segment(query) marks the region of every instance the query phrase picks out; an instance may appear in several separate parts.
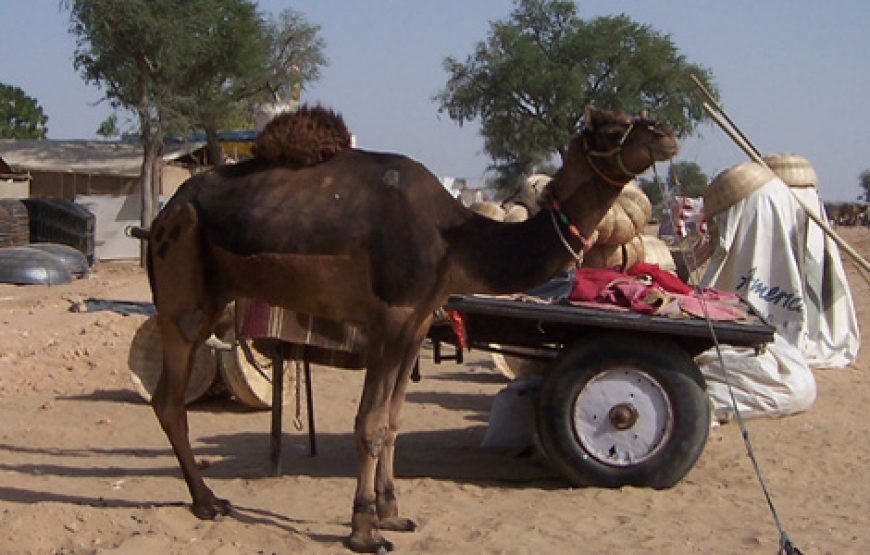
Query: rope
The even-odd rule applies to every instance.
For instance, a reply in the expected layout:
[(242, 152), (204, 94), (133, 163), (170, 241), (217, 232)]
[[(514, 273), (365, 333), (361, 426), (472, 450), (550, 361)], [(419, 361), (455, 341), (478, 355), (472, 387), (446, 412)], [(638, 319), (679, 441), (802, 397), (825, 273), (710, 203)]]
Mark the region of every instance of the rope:
[(295, 362), (296, 373), (295, 384), (295, 409), (294, 426), (299, 431), (303, 430), (302, 412), (301, 385), (303, 364), (302, 360), (298, 359)]
[(575, 259), (577, 267), (581, 265), (583, 258), (583, 253), (582, 249), (578, 252), (573, 249), (562, 232), (556, 219), (555, 213), (552, 209), (548, 209), (549, 214), (550, 213), (554, 228), (558, 237), (566, 249), (572, 256)]
[[(701, 307), (710, 335), (715, 347), (718, 361), (723, 374), (737, 423), (748, 455), (779, 534), (779, 544), (778, 555), (802, 555), (801, 551), (793, 543), (784, 529), (762, 474), (760, 466), (755, 456), (747, 429), (734, 394), (729, 373), (726, 367), (717, 336), (709, 314), (706, 301), (701, 293), (701, 285), (695, 285), (693, 289)], [(663, 184), (654, 165), (653, 167), (655, 178), (663, 198), (668, 198)], [(691, 265), (693, 274), (697, 272), (698, 266), (694, 251), (689, 251), (688, 255), (691, 259)], [(672, 172), (678, 189), (682, 188), (676, 176), (676, 172)], [(676, 222), (671, 212), (671, 224), (676, 230)], [(698, 275), (693, 275), (693, 282), (699, 283)], [(685, 257), (684, 253), (680, 254)]]

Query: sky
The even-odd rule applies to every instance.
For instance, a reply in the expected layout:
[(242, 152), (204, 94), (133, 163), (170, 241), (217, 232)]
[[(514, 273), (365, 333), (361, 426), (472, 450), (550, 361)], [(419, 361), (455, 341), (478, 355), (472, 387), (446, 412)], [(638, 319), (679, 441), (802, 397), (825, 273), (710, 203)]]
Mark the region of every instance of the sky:
[[(870, 167), (870, 5), (866, 0), (808, 0), (591, 0), (578, 2), (578, 14), (584, 18), (623, 14), (670, 37), (687, 61), (712, 69), (724, 109), (762, 153), (791, 152), (808, 157), (819, 177), (818, 193), (827, 201), (854, 200), (860, 192), (859, 175)], [(489, 163), (476, 122), (460, 126), (439, 111), (432, 98), (445, 86), (448, 76), (441, 65), (448, 55), (464, 61), (477, 43), (486, 39), (491, 21), (506, 19), (514, 8), (513, 0), (262, 0), (257, 3), (263, 12), (274, 13), (291, 6), (320, 28), (329, 62), (320, 80), (307, 86), (302, 101), (322, 104), (341, 113), (362, 148), (403, 153), (422, 162), (436, 175), (482, 179)], [(0, 37), (0, 82), (21, 88), (44, 108), (50, 139), (96, 139), (96, 128), (112, 111), (97, 88), (85, 84), (71, 63), (75, 40), (68, 32), (68, 15), (57, 0), (0, 0), (0, 21), (6, 22)], [(719, 128), (707, 123), (699, 128), (699, 136), (685, 139), (676, 161), (696, 162), (710, 178), (747, 158)]]

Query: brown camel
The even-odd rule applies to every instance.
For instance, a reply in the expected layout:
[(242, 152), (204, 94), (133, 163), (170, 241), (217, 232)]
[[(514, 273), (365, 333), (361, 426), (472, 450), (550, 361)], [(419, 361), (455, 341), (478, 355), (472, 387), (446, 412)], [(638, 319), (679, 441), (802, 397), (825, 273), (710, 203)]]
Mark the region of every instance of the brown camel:
[[(588, 238), (625, 183), (655, 162), (671, 158), (678, 148), (672, 131), (643, 117), (588, 108), (583, 131), (571, 140), (563, 166), (547, 188), (549, 207), (523, 223), (497, 223), (462, 207), (424, 166), (403, 156), (352, 149), (343, 122), (331, 112), (315, 107), (294, 116), (279, 116), (261, 133), (254, 159), (190, 177), (155, 220), (149, 236), (149, 273), (164, 350), (164, 370), (152, 398), (153, 408), (174, 449), (192, 497), (192, 512), (205, 520), (230, 511), (230, 502), (217, 498), (203, 480), (190, 447), (184, 395), (195, 350), (208, 336), (227, 303), (235, 298), (255, 298), (298, 312), (358, 324), (367, 330), (365, 382), (354, 427), (359, 473), (353, 504), (349, 547), (362, 553), (393, 549), (380, 530), (411, 531), (417, 527), (412, 520), (400, 517), (394, 487), (394, 447), (409, 376), (433, 314), (451, 293), (504, 293), (522, 291), (546, 281), (566, 267), (588, 244)], [(327, 130), (314, 140), (305, 135), (318, 126)]]

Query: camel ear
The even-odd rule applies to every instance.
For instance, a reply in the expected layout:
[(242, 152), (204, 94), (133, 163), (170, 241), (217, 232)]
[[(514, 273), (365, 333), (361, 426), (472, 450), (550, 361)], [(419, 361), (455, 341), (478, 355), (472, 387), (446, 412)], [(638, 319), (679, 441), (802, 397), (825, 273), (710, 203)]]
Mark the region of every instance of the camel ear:
[(594, 131), (598, 124), (598, 115), (600, 114), (600, 110), (599, 110), (590, 104), (585, 107), (584, 114), (584, 127), (590, 131)]

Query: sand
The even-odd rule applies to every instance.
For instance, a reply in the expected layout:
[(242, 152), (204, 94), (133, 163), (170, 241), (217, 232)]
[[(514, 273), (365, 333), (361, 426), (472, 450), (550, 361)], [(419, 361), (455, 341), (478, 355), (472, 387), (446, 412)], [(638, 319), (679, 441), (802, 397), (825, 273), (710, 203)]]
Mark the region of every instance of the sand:
[[(189, 496), (168, 443), (148, 405), (134, 392), (126, 363), (132, 335), (146, 317), (105, 311), (70, 313), (69, 306), (84, 297), (145, 301), (150, 299), (145, 276), (135, 263), (99, 263), (91, 278), (56, 287), (0, 286), (0, 554), (237, 554), (344, 553), (355, 480), (355, 462), (351, 431), (363, 373), (316, 367), (314, 377), (319, 455), (309, 457), (306, 433), (293, 428), (293, 405), (285, 413), (283, 476), (269, 476), (269, 412), (247, 410), (230, 399), (217, 397), (196, 403), (190, 410), (191, 442), (215, 493), (234, 502), (235, 513), (218, 521), (200, 521), (188, 510)], [(410, 387), (396, 463), (401, 511), (421, 524), (417, 533), (388, 533), (400, 553), (776, 554), (779, 535), (735, 424), (714, 428), (699, 462), (679, 484), (669, 490), (572, 488), (541, 460), (492, 454), (479, 450), (493, 396), (507, 383), (483, 353), (471, 352), (463, 365), (432, 363), (430, 351), (423, 351), (422, 381)], [(859, 361), (846, 369), (817, 369), (818, 400), (808, 412), (780, 419), (749, 420), (750, 439), (784, 528), (803, 553), (864, 553), (870, 551), (870, 483), (865, 476), (870, 460), (865, 411), (870, 405), (867, 329)], [(868, 321), (870, 287), (846, 261), (861, 323)], [(870, 256), (870, 230), (839, 228), (842, 235), (865, 257)]]

